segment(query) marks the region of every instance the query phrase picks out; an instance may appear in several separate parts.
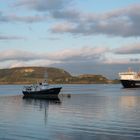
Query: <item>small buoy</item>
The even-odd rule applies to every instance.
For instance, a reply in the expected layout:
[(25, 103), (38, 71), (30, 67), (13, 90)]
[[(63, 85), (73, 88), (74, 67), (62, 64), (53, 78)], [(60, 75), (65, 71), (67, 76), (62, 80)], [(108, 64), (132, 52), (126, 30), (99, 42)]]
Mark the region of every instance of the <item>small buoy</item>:
[(71, 96), (71, 94), (68, 94), (67, 97), (70, 98)]

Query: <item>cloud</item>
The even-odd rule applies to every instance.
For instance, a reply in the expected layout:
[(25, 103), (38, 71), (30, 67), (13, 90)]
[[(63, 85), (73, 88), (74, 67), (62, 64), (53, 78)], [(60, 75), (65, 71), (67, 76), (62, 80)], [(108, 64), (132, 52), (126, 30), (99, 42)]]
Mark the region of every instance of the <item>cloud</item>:
[(39, 15), (26, 16), (22, 16), (15, 14), (4, 15), (4, 13), (2, 12), (0, 12), (0, 22), (20, 22), (31, 23), (44, 21), (48, 19), (48, 17), (47, 16)]
[(56, 10), (51, 13), (51, 16), (55, 19), (60, 19), (68, 21), (75, 21), (73, 22), (80, 21), (78, 20), (82, 17), (80, 12), (74, 9), (64, 9), (66, 10), (62, 9), (64, 10)]
[[(50, 66), (48, 65), (54, 64), (53, 61), (47, 60), (39, 60), (27, 61), (13, 60), (15, 61), (10, 61), (10, 63), (9, 63), (5, 66), (10, 68), (17, 67), (22, 67), (25, 66), (23, 67), (28, 66)], [(56, 62), (54, 63), (56, 64)]]
[(54, 33), (64, 33), (69, 32), (70, 33), (71, 32), (72, 34), (72, 30), (74, 32), (76, 28), (76, 24), (68, 22), (66, 22), (57, 24), (53, 27), (52, 27), (51, 31)]
[[(49, 53), (46, 52), (42, 53), (37, 53), (25, 51), (19, 50), (11, 50), (1, 51), (0, 54), (0, 61), (20, 61), (24, 62), (29, 61), (27, 62), (38, 61), (48, 61), (50, 63), (61, 63), (76, 62), (84, 62), (89, 61), (100, 62), (104, 57), (103, 53), (107, 52), (108, 49), (99, 47), (101, 48), (94, 47), (96, 48), (90, 47), (83, 47), (79, 49), (68, 49), (57, 52)], [(38, 63), (39, 65), (41, 64), (39, 63)]]
[(140, 43), (135, 43), (133, 44), (125, 45), (121, 47), (114, 50), (114, 53), (119, 54), (140, 54)]
[(103, 63), (106, 64), (129, 64), (131, 62), (132, 63), (131, 59), (125, 58), (111, 58), (107, 57)]
[(96, 47), (91, 47), (85, 46), (87, 47), (83, 47), (78, 49), (69, 49), (63, 50), (60, 52), (55, 52), (49, 55), (50, 58), (53, 59), (59, 60), (63, 62), (82, 62), (93, 61), (97, 63), (99, 62), (99, 64), (101, 60), (104, 59), (104, 55), (108, 50), (108, 48)]
[(7, 50), (5, 51), (1, 51), (0, 54), (0, 61), (28, 61), (33, 60), (37, 58), (39, 58), (38, 55), (35, 54), (27, 51), (15, 50)]
[[(1, 11), (0, 14), (0, 22), (22, 22), (29, 23), (42, 22), (48, 20), (46, 19), (52, 20), (55, 24), (50, 27), (50, 30), (54, 33), (68, 33), (76, 35), (79, 34), (84, 36), (93, 35), (105, 35), (109, 36), (132, 37), (139, 37), (140, 35), (139, 24), (140, 26), (140, 4), (130, 5), (130, 6), (108, 12), (102, 13), (84, 13), (75, 9), (70, 8), (71, 2), (67, 0), (16, 0), (15, 5), (13, 6), (20, 7), (25, 7), (29, 9), (30, 10), (35, 10), (36, 12), (41, 11), (38, 15), (33, 15), (33, 13), (31, 13), (31, 15), (26, 16), (15, 14), (4, 15)], [(47, 11), (47, 15), (40, 15), (44, 12), (46, 14)]]
[(140, 62), (140, 58), (133, 58), (129, 60), (132, 62)]
[(40, 37), (41, 40), (47, 40), (56, 41), (61, 39), (58, 37)]
[(21, 6), (23, 7), (27, 7), (27, 8), (39, 11), (50, 11), (62, 9), (70, 2), (67, 0), (17, 0), (14, 6), (21, 7)]
[(10, 20), (5, 16), (4, 17), (3, 12), (0, 11), (0, 22), (6, 22)]
[[(53, 15), (57, 18), (64, 19), (64, 17), (66, 21), (60, 24), (56, 24), (51, 28), (52, 32), (63, 33), (81, 34), (84, 35), (94, 35), (103, 34), (111, 36), (120, 36), (125, 37), (136, 36), (140, 36), (140, 30), (137, 29), (139, 29), (140, 21), (140, 4), (136, 5), (131, 5), (131, 6), (116, 10), (113, 10), (109, 12), (96, 14), (94, 13), (87, 14), (83, 13), (78, 14), (78, 12), (74, 14), (74, 13), (70, 15), (71, 14), (67, 13), (63, 14), (58, 12), (59, 13)], [(70, 24), (74, 24), (74, 26), (70, 26)], [(75, 21), (71, 19), (73, 19), (78, 19)]]
[[(0, 52), (0, 61), (3, 62), (10, 61), (22, 62), (25, 64), (27, 63), (31, 65), (39, 65), (47, 63), (48, 64), (56, 64), (61, 63), (63, 64), (68, 63), (66, 64), (73, 63), (85, 63), (104, 64), (121, 64), (138, 63), (140, 60), (140, 59), (135, 57), (134, 59), (131, 55), (129, 58), (121, 57), (120, 58), (113, 56), (107, 54), (112, 52), (110, 51), (113, 51), (106, 47), (93, 47), (85, 46), (85, 47), (74, 49), (65, 49), (58, 52), (54, 52), (50, 53), (46, 52), (39, 53), (20, 50), (8, 50)], [(45, 62), (43, 63), (40, 62)]]
[(22, 40), (27, 38), (19, 36), (9, 35), (0, 35), (0, 40)]
[(7, 17), (8, 21), (10, 21), (14, 22), (12, 21), (16, 22), (20, 22), (31, 23), (44, 21), (48, 18), (45, 16), (36, 15), (32, 16), (24, 16), (12, 15), (8, 15)]

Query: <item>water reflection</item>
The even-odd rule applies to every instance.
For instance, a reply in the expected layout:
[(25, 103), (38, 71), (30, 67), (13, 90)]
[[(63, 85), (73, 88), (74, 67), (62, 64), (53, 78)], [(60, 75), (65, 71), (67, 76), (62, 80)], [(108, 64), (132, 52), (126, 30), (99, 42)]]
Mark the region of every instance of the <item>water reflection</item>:
[(39, 108), (39, 110), (44, 112), (44, 123), (46, 126), (47, 122), (48, 114), (49, 106), (52, 105), (60, 105), (61, 103), (61, 99), (60, 101), (59, 97), (54, 100), (55, 99), (51, 100), (53, 99), (39, 99), (29, 98), (23, 97), (23, 101), (24, 105), (30, 105), (36, 108)]
[(124, 108), (131, 108), (136, 107), (137, 103), (138, 97), (132, 96), (122, 96), (121, 99), (121, 106)]
[(39, 99), (29, 98), (23, 97), (23, 102), (26, 104), (35, 105), (36, 106), (40, 106), (40, 108), (42, 108), (47, 105), (50, 104), (60, 104), (61, 103), (61, 99), (60, 101), (59, 97), (55, 99), (51, 100), (53, 99)]

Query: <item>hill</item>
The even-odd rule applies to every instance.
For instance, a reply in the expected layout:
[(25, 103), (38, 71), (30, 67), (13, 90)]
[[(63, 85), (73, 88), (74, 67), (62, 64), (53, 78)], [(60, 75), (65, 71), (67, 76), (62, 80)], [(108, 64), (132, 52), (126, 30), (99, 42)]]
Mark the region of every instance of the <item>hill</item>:
[(44, 76), (46, 72), (48, 76), (48, 82), (51, 84), (84, 84), (101, 83), (114, 83), (115, 81), (110, 80), (105, 77), (101, 75), (86, 74), (77, 76), (73, 76), (68, 72), (62, 69), (50, 67), (17, 67), (19, 68), (4, 69), (0, 69), (0, 84), (26, 84), (35, 83), (44, 79)]

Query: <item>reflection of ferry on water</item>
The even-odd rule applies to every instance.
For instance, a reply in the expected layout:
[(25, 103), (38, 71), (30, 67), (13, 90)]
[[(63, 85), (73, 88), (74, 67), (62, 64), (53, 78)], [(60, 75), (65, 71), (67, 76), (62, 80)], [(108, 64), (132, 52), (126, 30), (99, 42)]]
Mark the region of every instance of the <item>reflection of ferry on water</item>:
[(130, 69), (126, 72), (123, 72), (119, 73), (120, 80), (124, 88), (135, 88), (140, 87), (140, 72), (135, 72)]

